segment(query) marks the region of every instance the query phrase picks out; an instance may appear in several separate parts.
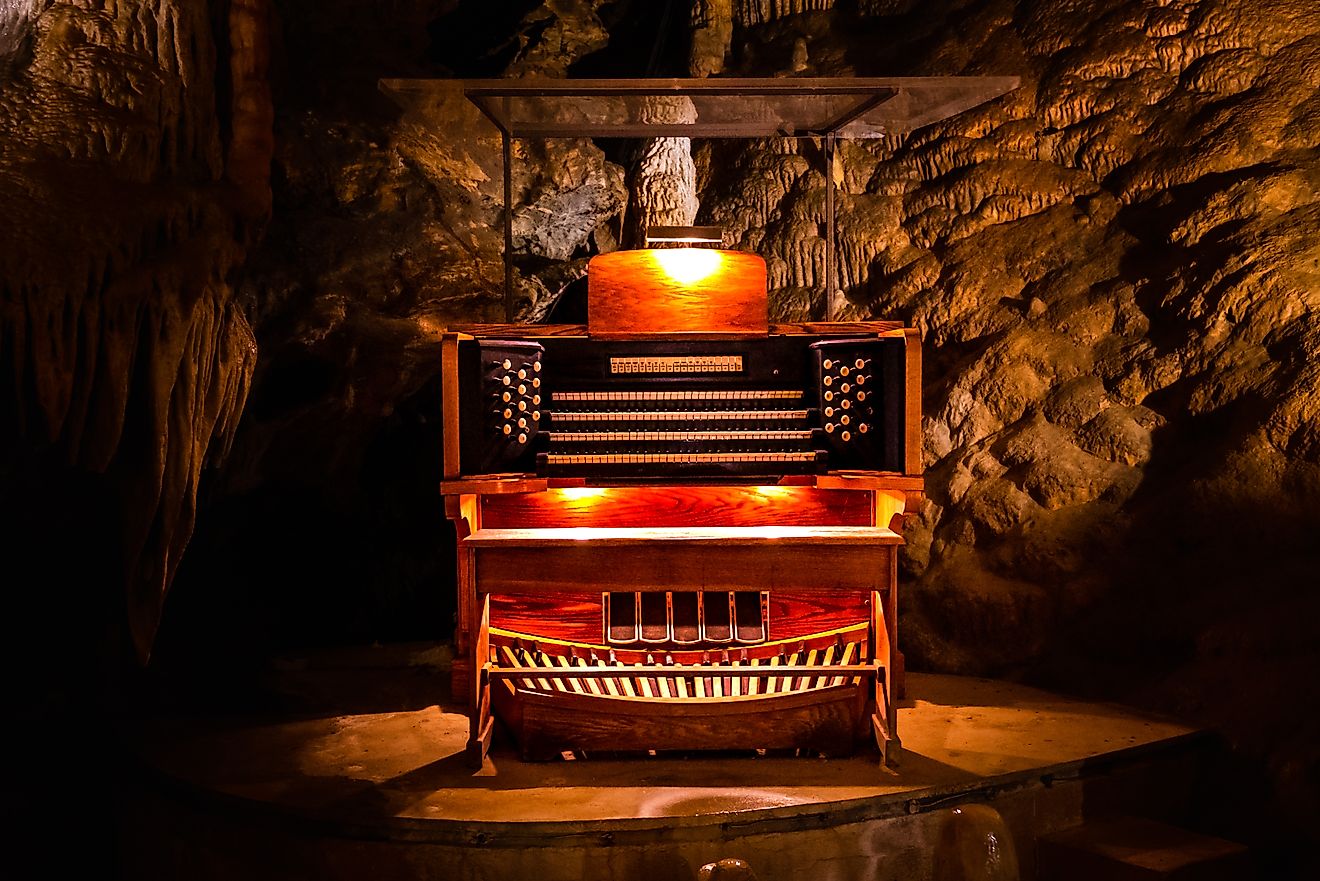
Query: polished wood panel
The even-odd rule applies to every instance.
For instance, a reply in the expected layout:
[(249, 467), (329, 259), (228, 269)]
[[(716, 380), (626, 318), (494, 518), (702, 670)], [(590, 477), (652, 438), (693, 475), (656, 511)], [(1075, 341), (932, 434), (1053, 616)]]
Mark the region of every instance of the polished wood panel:
[(454, 641), (455, 656), (451, 674), (452, 692), (456, 700), (467, 702), (473, 674), (472, 658), (473, 654), (472, 642), (476, 611), (475, 607), (476, 597), (475, 576), (472, 569), (472, 550), (463, 546), (462, 542), (479, 527), (480, 510), (474, 495), (444, 497), (446, 516), (454, 527), (457, 541), (457, 602)]
[(842, 545), (782, 544), (776, 547), (712, 542), (671, 543), (661, 551), (653, 543), (605, 544), (594, 542), (570, 542), (541, 546), (474, 546), (477, 589), (493, 593), (522, 592), (567, 593), (588, 585), (599, 591), (710, 590), (810, 590), (851, 592), (889, 589), (894, 545), (854, 543), (845, 553)]
[(443, 480), (440, 487), (441, 494), (446, 496), (468, 494), (487, 495), (542, 492), (549, 487), (546, 479), (528, 475), (521, 476), (490, 476), (465, 479)]
[(503, 337), (526, 338), (587, 336), (587, 328), (586, 324), (529, 324), (483, 323), (458, 325), (450, 329), (475, 337)]
[(457, 477), (460, 473), (459, 380), (458, 355), (458, 343), (462, 334), (445, 333), (441, 340), (442, 431), (442, 472), (445, 478)]
[[(786, 475), (779, 477), (774, 487), (814, 487), (820, 489), (835, 489), (858, 490), (878, 489), (902, 491), (912, 500), (920, 498), (924, 490), (924, 479), (918, 475), (905, 475), (889, 472), (864, 472), (851, 471), (814, 475)], [(533, 474), (484, 476), (440, 481), (440, 490), (443, 495), (474, 493), (482, 495), (539, 492), (549, 489), (575, 488), (597, 486), (601, 483), (585, 477), (562, 477), (538, 478)], [(667, 485), (656, 482), (653, 487)]]
[(815, 633), (853, 626), (869, 621), (870, 612), (866, 594), (854, 593), (833, 594), (819, 589), (798, 591), (786, 589), (770, 593), (770, 639), (775, 640), (788, 640), (805, 637)]
[(590, 334), (755, 333), (768, 333), (768, 309), (765, 261), (750, 253), (712, 249), (681, 248), (618, 251), (593, 257), (588, 266), (588, 317)]
[(603, 647), (603, 629), (600, 593), (583, 584), (584, 590), (564, 593), (539, 591), (535, 592), (500, 594), (491, 597), (492, 626), (505, 630), (529, 635), (539, 638), (548, 638)]
[[(611, 650), (604, 641), (600, 592), (585, 584), (582, 591), (563, 593), (539, 591), (491, 595), (491, 627), (526, 635), (529, 639), (558, 640), (604, 651)], [(866, 624), (871, 616), (866, 594), (854, 593), (836, 595), (820, 588), (801, 591), (784, 590), (770, 594), (770, 630), (768, 642), (808, 638), (823, 633)], [(722, 649), (729, 649), (736, 658), (740, 649), (752, 649), (755, 655), (757, 647), (731, 643), (714, 649), (717, 653)]]
[(498, 691), (502, 701), (517, 706), (500, 717), (519, 720), (513, 733), (526, 760), (557, 759), (563, 750), (605, 751), (715, 749), (806, 749), (837, 757), (852, 753), (860, 726), (869, 724), (865, 709), (870, 676), (860, 683), (817, 690), (720, 701), (662, 701), (628, 700), (585, 694)]
[(904, 330), (905, 338), (906, 381), (905, 392), (905, 467), (908, 474), (917, 475), (922, 472), (922, 432), (921, 428), (922, 412), (922, 397), (921, 344), (919, 332), (913, 327)]
[(836, 546), (853, 550), (903, 544), (901, 537), (884, 526), (737, 526), (669, 527), (595, 527), (479, 529), (462, 542), (466, 546), (481, 549), (525, 549), (582, 548), (596, 549), (619, 548), (647, 548), (669, 552), (702, 548), (747, 548), (766, 553), (788, 553), (820, 547)]
[(476, 675), (472, 679), (473, 689), (469, 697), (470, 714), (469, 718), (470, 732), (466, 750), (466, 760), (475, 767), (480, 768), (489, 747), (493, 723), (493, 711), (489, 672), (490, 649), (489, 634), (489, 602), (488, 597), (483, 603), (474, 645), (473, 656)]
[[(455, 325), (450, 330), (474, 337), (491, 338), (513, 337), (518, 338), (566, 337), (584, 337), (589, 335), (588, 324), (524, 324), (484, 323)], [(768, 324), (768, 332), (773, 335), (815, 335), (828, 334), (851, 335), (890, 335), (903, 332), (904, 326), (900, 321), (877, 321), (854, 322), (781, 322)], [(710, 333), (698, 331), (698, 335), (705, 337)], [(734, 336), (744, 336), (741, 332)]]
[(886, 335), (903, 331), (904, 325), (899, 321), (861, 321), (859, 322), (817, 322), (777, 323), (770, 325), (770, 332), (774, 334), (808, 334), (812, 335), (831, 334), (844, 334), (852, 336), (864, 336), (869, 334)]
[(869, 658), (869, 635), (870, 617), (845, 627), (804, 636), (747, 645), (732, 643), (722, 646), (693, 649), (673, 649), (653, 647), (639, 649), (556, 639), (534, 631), (521, 633), (495, 628), (491, 632), (492, 645), (511, 646), (520, 643), (527, 649), (534, 648), (544, 656), (575, 656), (584, 662), (592, 660), (592, 652), (597, 659), (613, 657), (618, 663), (631, 664), (651, 663), (658, 657), (677, 665), (697, 664), (717, 661), (734, 665), (782, 659), (810, 649), (824, 649), (841, 643), (859, 645)]
[(567, 489), (483, 498), (483, 524), (488, 528), (545, 528), (613, 525), (622, 527), (735, 526), (780, 525), (866, 526), (874, 522), (867, 491), (823, 490), (807, 487), (710, 486), (706, 487), (652, 486)]
[(896, 765), (899, 760), (901, 746), (898, 733), (896, 709), (894, 705), (895, 694), (891, 659), (895, 648), (889, 638), (889, 625), (885, 618), (882, 598), (877, 594), (872, 596), (873, 621), (871, 631), (874, 642), (872, 656), (882, 663), (882, 669), (871, 685), (874, 689), (872, 703), (874, 737), (886, 765)]

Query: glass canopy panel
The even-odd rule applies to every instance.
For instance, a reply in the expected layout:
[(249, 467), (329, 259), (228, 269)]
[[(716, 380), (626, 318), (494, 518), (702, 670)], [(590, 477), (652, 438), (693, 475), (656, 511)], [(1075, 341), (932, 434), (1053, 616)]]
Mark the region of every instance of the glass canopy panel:
[(815, 136), (831, 133), (847, 138), (870, 138), (902, 133), (954, 115), (1007, 92), (1019, 85), (1016, 77), (904, 77), (896, 78), (659, 79), (636, 80), (499, 79), (495, 80), (382, 79), (380, 87), (405, 109), (435, 117), (456, 94), (463, 94), (503, 131), (515, 137), (643, 137), (666, 136), (753, 138)]

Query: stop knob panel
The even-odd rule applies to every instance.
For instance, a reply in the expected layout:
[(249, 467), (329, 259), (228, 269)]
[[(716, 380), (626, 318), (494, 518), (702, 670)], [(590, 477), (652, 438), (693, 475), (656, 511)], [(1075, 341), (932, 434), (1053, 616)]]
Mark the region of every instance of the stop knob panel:
[[(902, 385), (886, 381), (888, 374), (902, 371), (903, 341), (885, 338), (862, 338), (824, 341), (812, 345), (821, 425), (829, 455), (829, 469), (902, 470)], [(897, 451), (891, 442), (897, 439)]]

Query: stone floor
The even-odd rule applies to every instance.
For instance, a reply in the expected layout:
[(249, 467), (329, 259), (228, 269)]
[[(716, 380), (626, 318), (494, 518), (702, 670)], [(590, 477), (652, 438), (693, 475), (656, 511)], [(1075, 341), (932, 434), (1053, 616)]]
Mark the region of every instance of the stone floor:
[(1077, 778), (1098, 762), (1134, 759), (1195, 737), (1186, 725), (1115, 706), (1073, 700), (1019, 685), (981, 679), (913, 674), (899, 724), (905, 752), (899, 769), (885, 769), (871, 753), (841, 760), (727, 754), (523, 763), (498, 743), (480, 772), (467, 767), (462, 757), (467, 721), (454, 707), (429, 705), (399, 711), (301, 715), (287, 718), (159, 718), (140, 724), (128, 737), (140, 758), (178, 789), (348, 829), (375, 829), (373, 834), (455, 842), (542, 835), (622, 833), (749, 824), (774, 826), (785, 821), (819, 826), (906, 815), (926, 805)]

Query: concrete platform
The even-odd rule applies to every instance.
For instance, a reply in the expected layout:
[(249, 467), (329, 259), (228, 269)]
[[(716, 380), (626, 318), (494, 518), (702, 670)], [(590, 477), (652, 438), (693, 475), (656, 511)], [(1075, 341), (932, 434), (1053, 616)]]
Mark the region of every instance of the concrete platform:
[(148, 841), (164, 829), (191, 866), (207, 866), (204, 878), (372, 878), (687, 879), (705, 862), (729, 855), (747, 859), (762, 880), (838, 878), (935, 878), (950, 839), (986, 825), (984, 809), (970, 821), (959, 805), (988, 805), (1000, 838), (1014, 842), (1025, 877), (1031, 877), (1035, 836), (1074, 825), (1097, 810), (1132, 810), (1149, 815), (1175, 815), (1194, 770), (1198, 733), (1183, 725), (1115, 706), (1071, 700), (1026, 687), (981, 679), (911, 674), (908, 705), (899, 712), (905, 757), (897, 770), (884, 769), (873, 755), (834, 760), (727, 755), (523, 763), (499, 745), (479, 773), (463, 764), (466, 718), (447, 707), (281, 720), (162, 719), (143, 724), (129, 735), (136, 752), (153, 773), (127, 829), (136, 877), (168, 877)]

